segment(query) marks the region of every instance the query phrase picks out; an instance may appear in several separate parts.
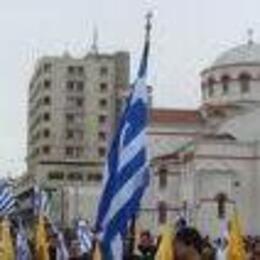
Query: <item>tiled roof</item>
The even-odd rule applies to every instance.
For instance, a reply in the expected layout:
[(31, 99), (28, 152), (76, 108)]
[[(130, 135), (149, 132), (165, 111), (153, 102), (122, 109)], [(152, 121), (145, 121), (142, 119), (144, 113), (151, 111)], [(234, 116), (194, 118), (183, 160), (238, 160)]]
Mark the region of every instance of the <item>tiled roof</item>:
[(198, 110), (189, 110), (171, 109), (167, 109), (154, 108), (151, 112), (151, 117), (150, 117), (152, 125), (153, 124), (163, 124), (180, 123), (193, 124), (197, 124), (201, 122), (201, 118), (200, 114)]

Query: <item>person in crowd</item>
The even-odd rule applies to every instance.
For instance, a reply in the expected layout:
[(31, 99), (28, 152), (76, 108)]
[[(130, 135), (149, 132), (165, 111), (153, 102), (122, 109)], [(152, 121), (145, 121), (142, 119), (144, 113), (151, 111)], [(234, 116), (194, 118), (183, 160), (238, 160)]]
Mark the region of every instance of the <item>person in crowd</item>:
[(199, 232), (194, 228), (190, 227), (186, 227), (177, 231), (175, 238), (174, 247), (175, 245), (175, 256), (176, 260), (201, 260), (202, 254), (203, 245), (203, 241), (201, 236)]
[(252, 258), (249, 260), (253, 259), (251, 260), (260, 260), (260, 239), (258, 238), (256, 238), (254, 242), (254, 243), (252, 251)]
[(68, 259), (73, 260), (81, 260), (81, 256), (80, 243), (75, 239), (73, 239), (70, 244), (69, 251), (70, 258)]
[(140, 238), (140, 243), (138, 246), (138, 250), (140, 251), (140, 255), (139, 255), (138, 259), (143, 260), (150, 260), (154, 259), (154, 257), (156, 253), (156, 247), (155, 247), (153, 238), (150, 232), (149, 231), (145, 231), (141, 233)]
[(49, 245), (48, 249), (49, 253), (49, 259), (52, 260), (56, 260), (57, 258), (56, 253), (57, 255), (57, 249), (56, 251), (57, 245), (57, 235), (53, 233), (50, 235), (49, 236)]
[(215, 259), (215, 255), (216, 253), (210, 241), (210, 239), (207, 235), (203, 240), (202, 254), (201, 258), (203, 259), (201, 260), (213, 260)]

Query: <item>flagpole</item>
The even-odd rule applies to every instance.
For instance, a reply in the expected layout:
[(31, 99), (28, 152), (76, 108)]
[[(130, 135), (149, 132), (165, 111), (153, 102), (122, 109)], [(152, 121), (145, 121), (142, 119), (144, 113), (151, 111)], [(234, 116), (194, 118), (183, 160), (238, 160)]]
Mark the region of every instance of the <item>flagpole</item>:
[[(129, 245), (129, 252), (130, 256), (134, 257), (135, 250), (136, 236), (136, 220), (137, 218), (136, 213), (135, 216), (134, 214), (130, 223), (129, 234), (130, 235), (129, 240), (130, 238)], [(149, 11), (146, 15), (145, 35), (145, 43), (150, 43), (150, 38), (152, 26), (151, 20), (152, 20), (153, 15), (151, 11)]]

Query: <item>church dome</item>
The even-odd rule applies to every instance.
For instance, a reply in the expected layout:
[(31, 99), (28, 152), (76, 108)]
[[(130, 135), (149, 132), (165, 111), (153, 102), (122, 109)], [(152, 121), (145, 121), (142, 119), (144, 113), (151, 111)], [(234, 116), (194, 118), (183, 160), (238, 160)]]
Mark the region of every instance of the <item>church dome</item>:
[(249, 42), (249, 43), (237, 46), (228, 50), (219, 56), (215, 61), (212, 66), (213, 67), (220, 67), (230, 65), (239, 65), (256, 64), (260, 65), (260, 44), (251, 42)]

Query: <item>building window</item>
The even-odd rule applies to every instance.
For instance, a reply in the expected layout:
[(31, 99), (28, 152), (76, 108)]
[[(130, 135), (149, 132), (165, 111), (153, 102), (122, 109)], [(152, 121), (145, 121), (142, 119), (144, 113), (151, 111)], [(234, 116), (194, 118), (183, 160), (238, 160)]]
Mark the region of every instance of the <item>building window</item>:
[(228, 75), (224, 75), (224, 77), (223, 75), (221, 79), (222, 87), (222, 93), (223, 95), (227, 95), (229, 91), (230, 77)]
[(108, 68), (106, 66), (102, 66), (100, 69), (100, 75), (102, 76), (106, 76), (108, 73)]
[(46, 121), (50, 121), (50, 114), (48, 113), (44, 113), (43, 116), (43, 120)]
[(77, 84), (77, 90), (81, 92), (84, 90), (84, 82), (82, 81), (78, 81)]
[(67, 114), (66, 115), (66, 123), (74, 123), (75, 119), (74, 114), (69, 113)]
[(67, 91), (72, 91), (74, 87), (74, 82), (72, 81), (68, 81), (66, 84)]
[(84, 99), (82, 98), (78, 98), (77, 97), (76, 102), (77, 107), (82, 107), (84, 103)]
[(106, 141), (106, 133), (104, 132), (99, 132), (98, 135), (100, 141)]
[(81, 147), (76, 147), (75, 150), (75, 157), (78, 157), (82, 156), (84, 149)]
[(167, 204), (163, 201), (159, 201), (158, 206), (158, 223), (161, 224), (165, 224), (167, 221)]
[(99, 123), (105, 123), (106, 122), (107, 116), (105, 115), (100, 115), (99, 118)]
[(90, 173), (89, 175), (88, 173), (87, 180), (87, 181), (92, 182), (101, 182), (102, 180), (102, 174), (98, 173)]
[(47, 97), (44, 97), (43, 102), (44, 105), (50, 105), (51, 104), (51, 100), (49, 96), (45, 96)]
[(50, 154), (50, 146), (46, 145), (47, 146), (43, 146), (42, 151), (44, 152), (42, 153), (46, 155)]
[(51, 71), (52, 66), (51, 63), (45, 63), (43, 67), (44, 72), (46, 73), (50, 73)]
[(83, 180), (83, 177), (81, 173), (79, 172), (72, 172), (70, 173), (69, 173), (67, 178), (69, 179), (67, 180), (75, 181), (79, 181)]
[(47, 138), (50, 136), (50, 130), (48, 129), (44, 129), (43, 131), (43, 135), (46, 139)]
[(67, 70), (69, 74), (74, 74), (75, 72), (75, 67), (71, 66), (68, 66)]
[(78, 68), (78, 74), (80, 75), (84, 74), (84, 67), (80, 66)]
[(49, 180), (63, 180), (64, 178), (64, 173), (60, 171), (52, 171), (48, 173), (48, 176)]
[(206, 97), (206, 91), (207, 87), (205, 83), (203, 82), (202, 81), (201, 87), (201, 91), (203, 99), (207, 98)]
[(72, 130), (67, 130), (66, 133), (66, 139), (73, 139), (74, 137), (74, 131)]
[(108, 103), (106, 99), (100, 99), (99, 104), (99, 106), (102, 108), (106, 108), (107, 107), (107, 103)]
[(100, 157), (104, 157), (106, 154), (106, 148), (104, 147), (99, 147), (98, 150), (98, 154)]
[(215, 80), (213, 77), (210, 77), (208, 80), (208, 89), (209, 97), (212, 97), (214, 94), (214, 86), (216, 81)]
[(66, 156), (72, 157), (73, 155), (73, 151), (74, 151), (73, 147), (69, 146), (70, 147), (65, 147), (65, 152)]
[(162, 189), (166, 188), (167, 186), (167, 169), (163, 167), (160, 169), (159, 170), (159, 174), (158, 172), (159, 178), (159, 188)]
[(242, 94), (247, 93), (250, 91), (250, 86), (251, 76), (247, 73), (242, 73), (242, 75), (241, 73), (239, 77), (240, 85), (240, 90)]
[(102, 92), (106, 92), (108, 88), (108, 87), (107, 83), (101, 83), (100, 86), (100, 91)]
[(49, 80), (44, 80), (44, 88), (46, 89), (50, 89), (51, 85), (51, 81)]

